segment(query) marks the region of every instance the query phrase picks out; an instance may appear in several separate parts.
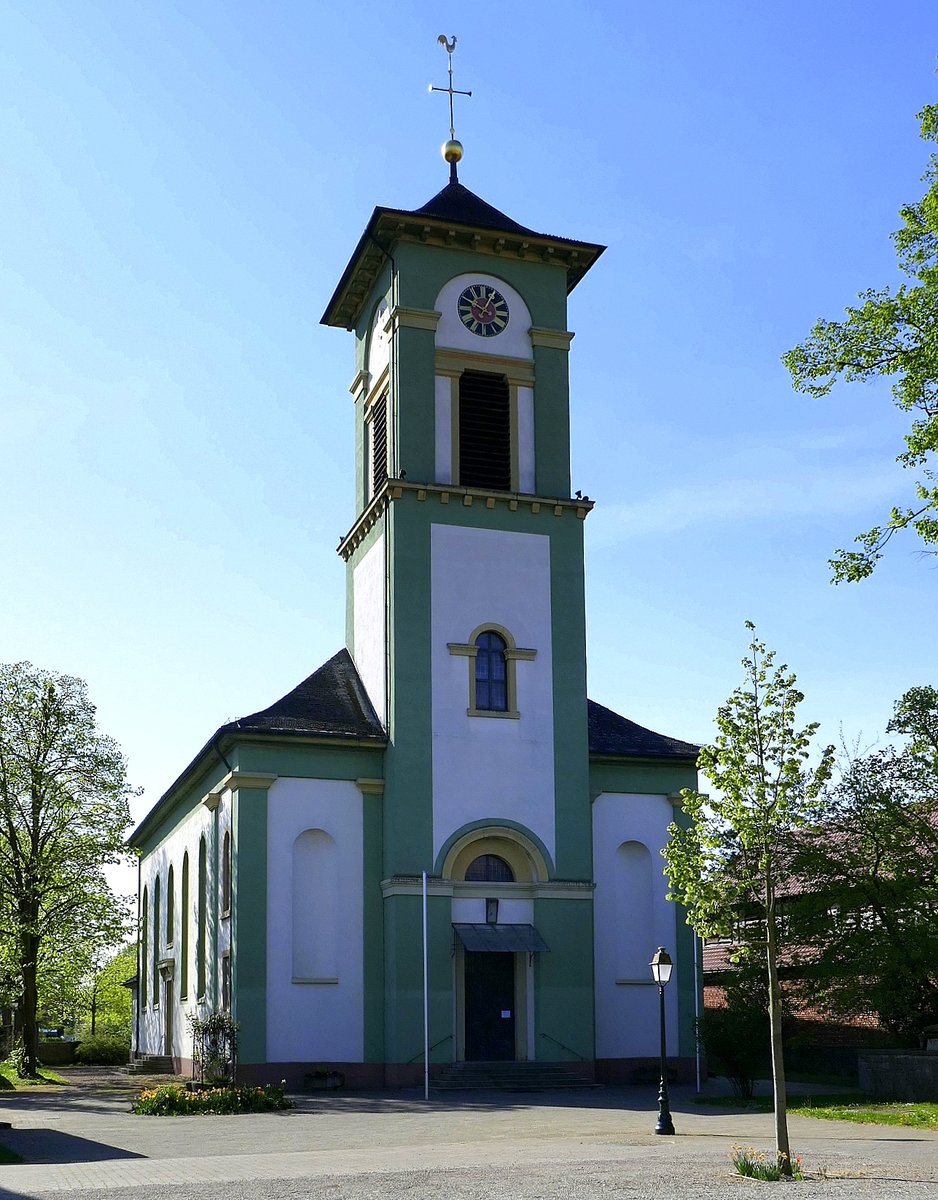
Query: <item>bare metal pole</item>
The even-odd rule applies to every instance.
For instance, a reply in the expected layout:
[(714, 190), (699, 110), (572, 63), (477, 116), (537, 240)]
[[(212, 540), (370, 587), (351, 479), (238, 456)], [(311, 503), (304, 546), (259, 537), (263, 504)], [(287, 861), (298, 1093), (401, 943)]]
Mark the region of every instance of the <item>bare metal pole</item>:
[(694, 930), (693, 936), (694, 956), (694, 978), (695, 1046), (696, 1068), (696, 1090), (699, 1095), (701, 1091), (701, 1047), (699, 1037), (700, 1003), (699, 968), (698, 952), (702, 954), (702, 941)]
[(423, 934), (423, 970), (424, 1012), (424, 1090), (425, 1100), (429, 1101), (429, 989), (428, 966), (428, 884), (427, 871), (422, 871), (422, 912)]

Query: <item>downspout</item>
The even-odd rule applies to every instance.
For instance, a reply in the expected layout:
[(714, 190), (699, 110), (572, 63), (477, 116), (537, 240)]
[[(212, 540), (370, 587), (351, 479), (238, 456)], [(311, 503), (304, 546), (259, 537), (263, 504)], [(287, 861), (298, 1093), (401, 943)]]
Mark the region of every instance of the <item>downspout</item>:
[(135, 992), (135, 1022), (134, 1059), (139, 1055), (140, 1029), (140, 984), (143, 972), (146, 968), (146, 947), (141, 945), (141, 891), (142, 869), (142, 856), (138, 854), (137, 922), (138, 971), (137, 986)]

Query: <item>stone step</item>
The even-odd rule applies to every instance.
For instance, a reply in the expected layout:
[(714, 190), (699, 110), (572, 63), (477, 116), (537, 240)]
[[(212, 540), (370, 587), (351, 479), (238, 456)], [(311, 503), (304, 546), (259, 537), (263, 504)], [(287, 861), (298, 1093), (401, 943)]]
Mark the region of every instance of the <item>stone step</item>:
[(488, 1090), (522, 1092), (588, 1088), (596, 1086), (574, 1067), (556, 1063), (508, 1062), (480, 1063), (454, 1063), (442, 1069), (432, 1080), (431, 1087), (439, 1091)]
[(174, 1074), (174, 1063), (171, 1056), (163, 1055), (137, 1054), (128, 1064), (126, 1069), (128, 1074)]

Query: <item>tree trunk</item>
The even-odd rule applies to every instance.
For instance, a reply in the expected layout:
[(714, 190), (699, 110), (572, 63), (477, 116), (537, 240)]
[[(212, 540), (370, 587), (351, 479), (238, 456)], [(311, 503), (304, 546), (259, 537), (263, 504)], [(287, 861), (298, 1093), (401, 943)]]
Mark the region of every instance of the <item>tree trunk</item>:
[(94, 1038), (96, 1031), (97, 992), (97, 978), (95, 978), (92, 984), (92, 988), (90, 1006), (90, 1035)]
[(38, 1004), (37, 975), (38, 940), (33, 934), (23, 933), (21, 940), (22, 954), (21, 975), (23, 988), (22, 1003), (22, 1023), (24, 1054), (24, 1074), (34, 1078), (38, 1073), (39, 1064), (38, 1049), (38, 1029), (37, 1008)]
[(777, 966), (777, 935), (775, 922), (774, 893), (771, 882), (766, 881), (766, 959), (768, 984), (773, 1090), (773, 1102), (777, 1163), (782, 1174), (788, 1176), (792, 1175), (792, 1165), (787, 1123), (787, 1102), (782, 1037), (781, 1008), (781, 996)]

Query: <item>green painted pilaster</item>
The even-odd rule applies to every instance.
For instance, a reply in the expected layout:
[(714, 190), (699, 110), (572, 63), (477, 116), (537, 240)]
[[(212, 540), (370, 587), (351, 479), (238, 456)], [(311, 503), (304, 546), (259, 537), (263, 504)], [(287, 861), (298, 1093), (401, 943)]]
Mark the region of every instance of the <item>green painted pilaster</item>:
[(238, 1060), (245, 1065), (266, 1062), (266, 1004), (267, 982), (266, 957), (267, 933), (267, 820), (268, 792), (266, 788), (240, 788), (232, 793), (233, 862), (232, 867), (232, 943), (231, 958), (232, 980), (232, 1016), (241, 1023)]
[(553, 683), (556, 866), (559, 878), (588, 880), (592, 878), (592, 828), (588, 758), (588, 725), (586, 695), (585, 597), (583, 557), (583, 521), (565, 518), (551, 535), (551, 623)]
[(396, 376), (396, 387), (391, 390), (395, 398), (393, 419), (396, 424), (396, 461), (392, 463), (392, 472), (399, 476), (404, 472), (410, 481), (432, 481), (435, 476), (435, 344), (433, 331), (401, 327), (396, 334), (392, 367)]
[(593, 904), (589, 900), (537, 899), (534, 904), (534, 923), (551, 950), (535, 955), (536, 1006), (535, 1021), (536, 1058), (543, 1061), (593, 1060), (595, 1045), (594, 1018), (593, 925)]
[[(397, 895), (385, 899), (386, 1014), (385, 1031), (386, 1060), (392, 1063), (415, 1063), (422, 1060), (424, 1047), (423, 1018), (423, 965), (422, 900), (419, 895)], [(428, 904), (429, 977), (429, 1029), (432, 1061), (445, 1062), (453, 1059), (452, 1028), (453, 1017), (452, 974), (453, 936), (450, 917), (449, 897), (431, 897)]]
[(418, 875), (432, 865), (432, 750), (430, 632), (431, 621), (430, 550), (430, 526), (425, 505), (396, 502), (389, 513), (390, 600), (389, 743), (385, 758), (384, 837), (384, 875)]
[(538, 345), (534, 350), (536, 399), (535, 408), (535, 441), (536, 491), (541, 496), (570, 497), (570, 432), (568, 366), (568, 351)]

